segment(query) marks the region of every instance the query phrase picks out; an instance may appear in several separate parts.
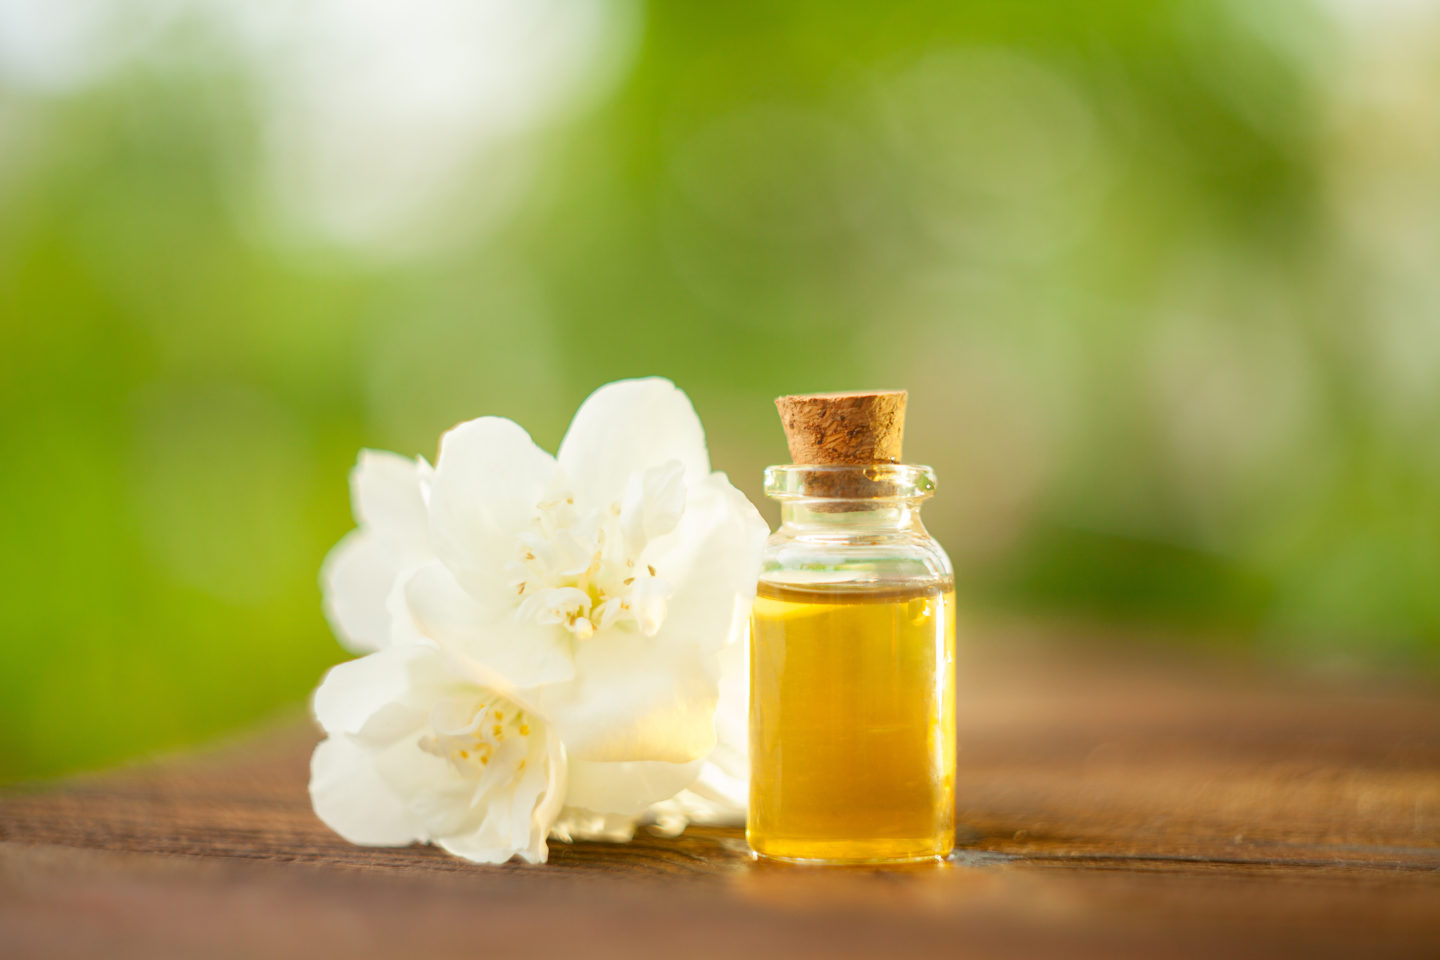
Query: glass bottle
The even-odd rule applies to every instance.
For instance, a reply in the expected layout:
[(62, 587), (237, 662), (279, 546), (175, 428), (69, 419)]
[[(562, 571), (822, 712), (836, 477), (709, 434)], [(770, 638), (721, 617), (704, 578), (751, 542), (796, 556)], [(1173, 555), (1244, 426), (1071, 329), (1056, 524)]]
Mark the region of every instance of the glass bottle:
[(922, 860), (944, 857), (953, 847), (955, 747), (953, 574), (947, 555), (921, 524), (920, 507), (935, 489), (934, 471), (922, 465), (771, 466), (765, 473), (765, 492), (781, 504), (782, 525), (767, 541), (752, 623), (750, 736), (752, 773), (747, 839), (754, 853), (770, 858), (837, 863)]

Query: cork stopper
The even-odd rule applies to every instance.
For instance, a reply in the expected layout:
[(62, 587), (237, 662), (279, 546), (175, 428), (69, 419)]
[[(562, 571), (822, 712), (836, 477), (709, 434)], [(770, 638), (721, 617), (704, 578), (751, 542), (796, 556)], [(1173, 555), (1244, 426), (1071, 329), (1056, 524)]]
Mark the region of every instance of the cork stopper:
[(900, 391), (863, 391), (784, 396), (776, 400), (793, 464), (801, 465), (856, 465), (901, 462), (907, 392)]

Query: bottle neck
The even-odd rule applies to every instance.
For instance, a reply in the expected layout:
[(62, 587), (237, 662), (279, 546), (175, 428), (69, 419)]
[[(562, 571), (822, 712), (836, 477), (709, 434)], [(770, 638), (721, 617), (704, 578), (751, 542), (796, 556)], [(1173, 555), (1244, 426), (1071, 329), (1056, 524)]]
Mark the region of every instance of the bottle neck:
[(795, 534), (847, 536), (901, 534), (923, 531), (920, 515), (921, 499), (848, 500), (818, 498), (814, 499), (788, 499), (781, 502), (782, 529)]

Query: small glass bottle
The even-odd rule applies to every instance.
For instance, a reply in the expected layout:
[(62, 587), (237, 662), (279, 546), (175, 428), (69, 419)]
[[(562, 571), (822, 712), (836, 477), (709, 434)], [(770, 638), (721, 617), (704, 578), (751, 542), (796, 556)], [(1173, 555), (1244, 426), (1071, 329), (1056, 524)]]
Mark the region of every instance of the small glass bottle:
[(752, 621), (750, 738), (752, 774), (747, 839), (754, 853), (776, 859), (838, 863), (910, 861), (945, 857), (953, 847), (955, 749), (953, 573), (948, 558), (920, 521), (920, 506), (936, 487), (933, 471), (925, 466), (876, 463), (772, 466), (765, 473), (765, 493), (781, 503), (782, 525), (767, 541)]

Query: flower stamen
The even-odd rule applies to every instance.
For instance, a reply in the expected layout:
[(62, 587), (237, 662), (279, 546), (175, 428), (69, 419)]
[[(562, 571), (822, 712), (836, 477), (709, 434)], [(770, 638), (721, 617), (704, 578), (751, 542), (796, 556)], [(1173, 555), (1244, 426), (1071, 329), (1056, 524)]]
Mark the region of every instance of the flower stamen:
[(518, 535), (516, 558), (509, 565), (518, 599), (516, 618), (564, 628), (576, 641), (587, 641), (599, 630), (614, 626), (654, 636), (665, 618), (667, 601), (673, 590), (669, 583), (660, 578), (654, 563), (643, 563), (644, 575), (635, 572), (642, 567), (641, 556), (649, 542), (671, 531), (678, 524), (683, 503), (682, 469), (677, 461), (636, 475), (624, 498), (585, 513), (575, 509), (574, 495), (555, 493), (543, 500), (529, 529)]
[(418, 740), (420, 750), (445, 760), (458, 772), (478, 778), (494, 759), (504, 759), (506, 769), (522, 762), (528, 748), (521, 746), (512, 749), (507, 743), (507, 734), (517, 734), (521, 742), (530, 735), (530, 727), (525, 713), (510, 707), (500, 708), (506, 701), (478, 696), (445, 699), (437, 702), (431, 709), (429, 731)]

